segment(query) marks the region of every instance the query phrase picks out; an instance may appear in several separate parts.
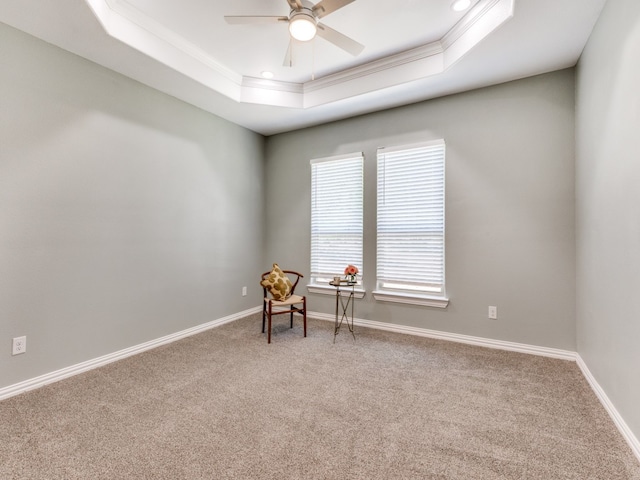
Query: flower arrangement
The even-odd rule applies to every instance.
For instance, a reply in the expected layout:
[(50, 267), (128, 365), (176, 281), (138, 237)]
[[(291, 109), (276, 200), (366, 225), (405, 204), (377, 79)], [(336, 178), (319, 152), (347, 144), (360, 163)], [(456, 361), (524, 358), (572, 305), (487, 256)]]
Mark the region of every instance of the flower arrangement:
[(357, 281), (357, 275), (359, 272), (358, 268), (356, 266), (349, 264), (345, 269), (344, 273), (346, 278), (348, 282), (356, 283)]

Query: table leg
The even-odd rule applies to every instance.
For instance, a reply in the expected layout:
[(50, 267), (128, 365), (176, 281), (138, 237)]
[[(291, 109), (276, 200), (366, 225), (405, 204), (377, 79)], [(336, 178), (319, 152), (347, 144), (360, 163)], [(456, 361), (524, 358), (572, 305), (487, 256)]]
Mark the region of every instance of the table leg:
[(335, 316), (334, 335), (334, 339), (333, 340), (335, 344), (335, 338), (338, 333), (339, 328), (338, 319), (338, 305), (340, 293), (340, 289), (338, 288), (336, 292), (336, 297)]
[[(336, 308), (334, 334), (334, 344), (335, 342), (335, 338), (339, 332), (341, 326), (343, 322), (346, 319), (347, 326), (355, 341), (354, 324), (354, 308), (355, 298), (353, 288), (349, 293), (346, 303), (346, 305), (340, 293), (341, 293), (339, 287), (336, 293)], [(349, 317), (349, 304), (351, 304), (351, 320)], [(339, 306), (342, 310), (342, 314), (339, 313)], [(338, 318), (339, 314), (341, 318)]]

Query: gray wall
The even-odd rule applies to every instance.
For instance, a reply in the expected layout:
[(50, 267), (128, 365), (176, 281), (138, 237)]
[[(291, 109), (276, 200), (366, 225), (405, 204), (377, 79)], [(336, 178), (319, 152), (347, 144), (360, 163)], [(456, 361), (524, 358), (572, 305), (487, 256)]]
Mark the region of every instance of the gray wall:
[(586, 364), (635, 435), (640, 438), (640, 151), (640, 3), (636, 0), (609, 0), (578, 65), (577, 84), (577, 159), (576, 163), (577, 215), (577, 349)]
[[(8, 385), (257, 306), (262, 292), (255, 288), (263, 261), (263, 137), (54, 47), (0, 23), (0, 387)], [(11, 337), (27, 335), (27, 354), (11, 357)], [(241, 287), (249, 286), (249, 296), (241, 297)]]
[[(266, 177), (267, 212), (266, 268), (273, 262), (309, 274), (310, 159), (362, 150), (365, 155), (365, 233), (364, 270), (367, 295), (356, 303), (356, 317), (366, 319), (575, 351), (574, 104), (574, 73), (572, 69), (377, 113), (267, 138)], [(439, 138), (447, 142), (446, 187), (446, 280), (450, 303), (446, 310), (377, 302), (370, 296), (375, 284), (376, 148)], [(309, 294), (309, 310), (326, 313), (334, 312), (333, 297)], [(488, 305), (498, 306), (498, 320), (487, 320)]]

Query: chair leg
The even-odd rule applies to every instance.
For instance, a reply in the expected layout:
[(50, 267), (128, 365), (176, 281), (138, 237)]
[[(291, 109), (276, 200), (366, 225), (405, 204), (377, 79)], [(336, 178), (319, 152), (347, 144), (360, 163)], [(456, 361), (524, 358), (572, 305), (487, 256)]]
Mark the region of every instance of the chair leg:
[(263, 303), (262, 320), (262, 333), (265, 333), (265, 327), (266, 307), (266, 303), (263, 299)]
[(272, 319), (272, 305), (270, 301), (269, 303), (268, 316), (268, 342), (270, 345), (271, 341), (271, 337)]
[(291, 312), (290, 315), (290, 328), (293, 328), (293, 312)]
[(304, 333), (304, 337), (307, 337), (307, 327), (306, 308), (306, 297), (307, 296), (303, 297), (303, 319)]

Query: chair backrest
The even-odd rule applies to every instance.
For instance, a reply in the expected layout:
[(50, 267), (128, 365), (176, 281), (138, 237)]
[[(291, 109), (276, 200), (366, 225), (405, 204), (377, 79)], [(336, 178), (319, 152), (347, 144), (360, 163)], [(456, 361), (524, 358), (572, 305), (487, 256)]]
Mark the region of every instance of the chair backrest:
[[(287, 270), (282, 270), (282, 272), (286, 274), (292, 281), (292, 285), (291, 294), (295, 294), (295, 289), (299, 281), (303, 276), (302, 274), (295, 271)], [(271, 271), (269, 271), (262, 274), (261, 280), (264, 280), (270, 275)], [(269, 292), (267, 287), (263, 286), (263, 294), (266, 298)]]

